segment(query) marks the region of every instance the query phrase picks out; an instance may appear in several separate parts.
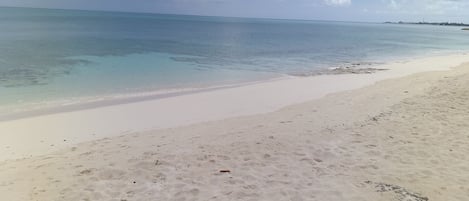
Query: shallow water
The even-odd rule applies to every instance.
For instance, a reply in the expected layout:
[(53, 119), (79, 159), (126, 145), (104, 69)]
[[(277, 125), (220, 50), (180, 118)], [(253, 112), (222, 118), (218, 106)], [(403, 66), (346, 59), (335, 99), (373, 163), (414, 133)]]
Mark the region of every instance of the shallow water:
[(376, 63), (428, 54), (469, 50), (469, 33), (461, 31), (459, 27), (451, 27), (334, 22), (287, 20), (253, 19), (108, 12), (13, 8), (0, 8), (0, 72), (0, 112), (10, 112), (14, 110), (24, 110), (28, 107), (40, 107), (44, 103), (57, 103), (62, 104), (78, 101), (85, 97), (98, 97), (102, 95), (123, 94), (174, 88), (202, 87), (214, 85), (236, 83), (270, 78), (288, 74), (293, 75), (313, 72), (323, 69), (357, 63)]

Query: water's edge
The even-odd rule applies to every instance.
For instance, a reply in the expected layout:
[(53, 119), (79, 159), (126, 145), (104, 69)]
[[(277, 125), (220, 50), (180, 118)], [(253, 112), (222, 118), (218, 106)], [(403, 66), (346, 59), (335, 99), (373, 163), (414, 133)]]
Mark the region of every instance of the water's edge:
[(122, 94), (117, 94), (100, 97), (95, 97), (72, 103), (66, 104), (49, 105), (46, 107), (14, 113), (0, 114), (0, 123), (3, 122), (46, 115), (98, 108), (126, 104), (141, 102), (187, 95), (234, 88), (271, 82), (288, 79), (298, 79), (321, 76), (333, 76), (351, 74), (359, 75), (360, 74), (365, 74), (386, 73), (390, 66), (410, 62), (416, 60), (423, 60), (437, 56), (442, 57), (450, 57), (456, 55), (465, 55), (466, 53), (457, 52), (457, 53), (433, 55), (432, 56), (424, 55), (416, 57), (412, 59), (389, 61), (371, 65), (356, 65), (326, 69), (308, 74), (294, 75), (285, 75), (274, 78), (246, 82), (242, 82), (231, 84), (225, 84), (196, 88), (185, 88), (151, 91), (134, 93)]

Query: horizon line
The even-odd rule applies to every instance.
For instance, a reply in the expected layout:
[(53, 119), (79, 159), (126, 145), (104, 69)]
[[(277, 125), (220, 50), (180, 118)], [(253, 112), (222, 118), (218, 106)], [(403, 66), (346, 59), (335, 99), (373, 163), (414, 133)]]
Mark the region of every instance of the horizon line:
[(11, 8), (34, 9), (55, 10), (74, 11), (78, 11), (101, 12), (112, 12), (121, 13), (138, 14), (171, 15), (191, 16), (204, 17), (215, 17), (230, 18), (251, 19), (274, 20), (286, 20), (309, 21), (313, 21), (334, 22), (357, 23), (369, 23), (374, 24), (378, 23), (382, 23), (386, 22), (370, 21), (345, 21), (341, 20), (323, 19), (315, 19), (293, 18), (284, 18), (262, 17), (256, 17), (238, 16), (234, 16), (212, 15), (193, 14), (173, 13), (151, 12), (126, 11), (118, 10), (89, 9), (67, 8), (62, 8), (40, 7), (33, 7), (11, 6), (1, 6), (0, 4), (0, 8)]
[[(388, 20), (384, 21), (350, 21), (327, 19), (315, 19), (293, 18), (285, 18), (263, 17), (259, 17), (237, 16), (211, 15), (195, 14), (173, 13), (155, 12), (150, 12), (144, 11), (140, 12), (136, 11), (111, 10), (95, 9), (89, 9), (67, 8), (62, 8), (40, 7), (33, 7), (11, 6), (4, 6), (0, 5), (0, 8), (9, 8), (32, 9), (56, 10), (71, 11), (75, 11), (98, 12), (120, 13), (137, 14), (141, 14), (164, 15), (177, 15), (184, 16), (207, 17), (213, 17), (230, 18), (247, 19), (270, 20), (286, 20), (305, 21), (328, 22), (356, 23), (379, 24), (390, 22), (396, 22), (417, 23), (423, 21), (401, 21), (403, 20), (391, 21)], [(446, 21), (431, 21), (425, 23), (440, 23), (449, 22), (456, 23), (448, 20)], [(467, 24), (462, 21), (458, 21), (457, 23)]]

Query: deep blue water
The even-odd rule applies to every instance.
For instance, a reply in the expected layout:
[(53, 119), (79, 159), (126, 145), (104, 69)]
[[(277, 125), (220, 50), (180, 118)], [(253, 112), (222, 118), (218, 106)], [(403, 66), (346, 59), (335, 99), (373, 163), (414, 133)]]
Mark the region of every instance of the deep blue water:
[(109, 12), (14, 8), (0, 8), (0, 110), (12, 106), (16, 107), (27, 104), (112, 94), (130, 93), (171, 88), (197, 87), (264, 79), (285, 74), (307, 73), (357, 62), (382, 62), (426, 54), (456, 51), (464, 51), (469, 49), (469, 33), (462, 31), (457, 27), (405, 25), (288, 20), (253, 19)]

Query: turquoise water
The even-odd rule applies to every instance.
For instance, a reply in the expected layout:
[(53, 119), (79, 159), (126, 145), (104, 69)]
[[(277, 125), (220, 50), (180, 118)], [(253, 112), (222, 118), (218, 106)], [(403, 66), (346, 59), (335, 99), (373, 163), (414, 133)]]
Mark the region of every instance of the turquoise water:
[(0, 8), (0, 112), (11, 111), (12, 108), (24, 108), (28, 105), (78, 100), (82, 98), (179, 88), (201, 87), (250, 81), (270, 78), (288, 74), (293, 75), (312, 72), (353, 63), (368, 62), (375, 63), (427, 54), (469, 50), (469, 33), (454, 27), (311, 21), (232, 18), (108, 12), (13, 8)]

